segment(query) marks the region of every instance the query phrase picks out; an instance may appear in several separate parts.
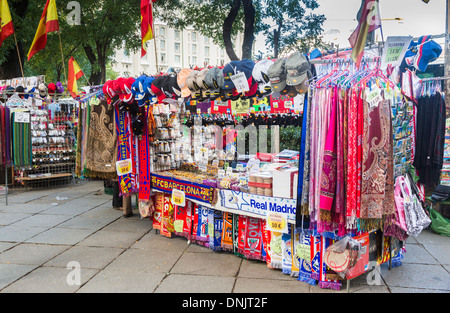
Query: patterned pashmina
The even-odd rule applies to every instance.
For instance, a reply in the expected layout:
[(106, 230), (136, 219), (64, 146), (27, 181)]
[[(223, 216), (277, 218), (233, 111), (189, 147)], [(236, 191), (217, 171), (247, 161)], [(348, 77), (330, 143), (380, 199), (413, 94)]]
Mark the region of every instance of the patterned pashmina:
[[(301, 198), (301, 215), (309, 215), (309, 193), (310, 171), (310, 163), (311, 144), (310, 140), (311, 134), (310, 130), (311, 126), (311, 110), (312, 112), (311, 104), (312, 98), (310, 95), (308, 103), (306, 113), (303, 117), (303, 121), (307, 124), (304, 126), (302, 126), (302, 131), (306, 128), (305, 138), (304, 155), (304, 167), (303, 174), (302, 193), (297, 195)], [(310, 94), (310, 92), (307, 93)], [(303, 134), (302, 137), (303, 140)]]
[(320, 233), (326, 231), (333, 231), (333, 213), (335, 202), (337, 179), (337, 142), (336, 138), (337, 118), (337, 90), (333, 89), (331, 96), (331, 117), (329, 121), (328, 126), (323, 157), (323, 161), (320, 190), (320, 220), (318, 224), (318, 230)]
[(115, 129), (114, 110), (114, 106), (102, 100), (98, 105), (93, 105), (90, 112), (89, 128), (88, 132), (89, 136), (84, 138), (87, 142), (86, 151), (86, 169), (85, 176), (92, 178), (109, 179), (115, 179), (117, 175), (116, 172), (117, 148), (117, 138)]
[(382, 219), (384, 216), (394, 214), (395, 210), (394, 192), (393, 163), (393, 149), (392, 144), (393, 138), (391, 120), (391, 113), (390, 102), (387, 100), (383, 100), (370, 108), (368, 103), (364, 100), (364, 122), (363, 155), (362, 178), (360, 226), (363, 231), (369, 231), (377, 229), (382, 226)]

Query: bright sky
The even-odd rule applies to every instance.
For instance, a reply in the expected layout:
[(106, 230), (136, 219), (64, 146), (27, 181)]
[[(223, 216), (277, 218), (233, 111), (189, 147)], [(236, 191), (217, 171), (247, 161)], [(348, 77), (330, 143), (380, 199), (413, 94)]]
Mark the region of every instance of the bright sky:
[[(380, 0), (380, 8), (382, 23), (383, 34), (385, 39), (389, 36), (405, 36), (410, 35), (414, 37), (419, 37), (423, 35), (439, 35), (445, 33), (446, 7), (446, 0), (430, 0), (428, 5), (421, 0)], [(325, 41), (332, 42), (341, 47), (349, 47), (348, 38), (357, 26), (356, 16), (361, 4), (361, 0), (318, 0), (320, 7), (313, 12), (319, 14), (324, 14), (327, 20), (323, 24)], [(265, 51), (264, 36), (259, 35), (257, 38), (256, 50)], [(393, 19), (402, 17), (403, 21), (387, 20), (383, 19)], [(376, 35), (381, 41), (380, 32), (376, 31)]]

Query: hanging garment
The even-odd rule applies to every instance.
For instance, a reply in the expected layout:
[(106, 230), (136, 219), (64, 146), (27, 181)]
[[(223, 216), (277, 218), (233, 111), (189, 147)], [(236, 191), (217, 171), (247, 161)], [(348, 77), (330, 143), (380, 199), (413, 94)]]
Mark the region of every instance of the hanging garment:
[(366, 101), (363, 95), (364, 115), (364, 134), (362, 142), (363, 158), (362, 166), (361, 199), (360, 219), (361, 229), (365, 231), (375, 230), (381, 227), (383, 217), (389, 215), (394, 214), (394, 189), (392, 140), (393, 142), (390, 100), (382, 100), (371, 106)]

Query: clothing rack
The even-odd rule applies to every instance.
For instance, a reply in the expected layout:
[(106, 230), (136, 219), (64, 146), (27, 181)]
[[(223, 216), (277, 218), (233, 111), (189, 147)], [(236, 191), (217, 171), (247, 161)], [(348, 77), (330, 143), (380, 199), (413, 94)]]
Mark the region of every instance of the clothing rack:
[(437, 81), (446, 80), (450, 79), (450, 76), (444, 76), (440, 77), (436, 77), (424, 78), (423, 77), (422, 82), (433, 81)]

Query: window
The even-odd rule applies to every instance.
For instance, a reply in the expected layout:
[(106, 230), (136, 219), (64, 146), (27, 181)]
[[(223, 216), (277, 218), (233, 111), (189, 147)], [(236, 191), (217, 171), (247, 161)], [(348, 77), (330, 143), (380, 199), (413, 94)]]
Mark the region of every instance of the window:
[(181, 63), (181, 59), (180, 55), (175, 55), (175, 64), (177, 64), (177, 65)]
[(181, 32), (179, 30), (175, 30), (174, 33), (175, 40), (177, 40), (177, 41), (181, 39)]
[(210, 59), (209, 58), (205, 58), (205, 63), (204, 61), (205, 65), (209, 65), (210, 61)]
[(160, 48), (163, 52), (165, 49), (165, 40), (160, 40)]
[(197, 57), (193, 56), (195, 57), (192, 57), (192, 61), (193, 65), (197, 65)]
[(160, 27), (159, 32), (159, 33), (161, 37), (165, 37), (166, 31), (165, 27)]
[(192, 41), (197, 41), (197, 33), (196, 32), (192, 32)]
[(160, 61), (164, 63), (166, 62), (166, 54), (165, 53), (161, 53), (160, 56)]
[(175, 53), (180, 53), (181, 47), (180, 43), (176, 43), (178, 42), (174, 43), (174, 47)]
[(205, 45), (209, 45), (209, 38), (205, 36), (204, 39), (204, 41)]
[(205, 46), (205, 53), (204, 53), (206, 57), (209, 57), (210, 53), (210, 47), (209, 46)]
[(196, 54), (197, 49), (197, 45), (196, 44), (192, 44), (192, 53), (195, 54)]
[(130, 57), (130, 53), (128, 49), (124, 49), (123, 54), (124, 58), (128, 59)]

